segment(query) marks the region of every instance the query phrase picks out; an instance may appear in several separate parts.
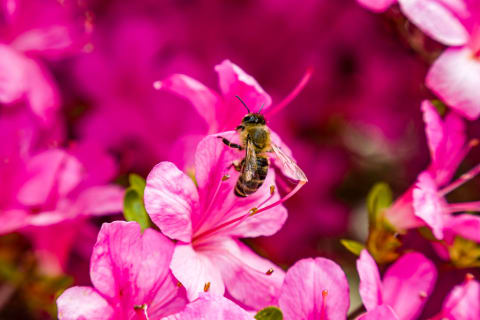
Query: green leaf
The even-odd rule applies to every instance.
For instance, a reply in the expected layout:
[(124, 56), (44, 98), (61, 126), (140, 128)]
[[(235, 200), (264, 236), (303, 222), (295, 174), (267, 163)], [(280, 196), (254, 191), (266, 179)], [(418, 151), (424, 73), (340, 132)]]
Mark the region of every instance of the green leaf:
[(133, 174), (133, 173), (129, 175), (129, 179), (130, 187), (131, 188), (137, 191), (139, 195), (143, 198), (144, 190), (146, 186), (146, 182), (144, 178), (136, 174)]
[(367, 207), (369, 215), (369, 226), (375, 226), (379, 221), (381, 217), (381, 213), (392, 204), (393, 199), (393, 195), (391, 190), (389, 186), (385, 183), (381, 182), (374, 185), (370, 191), (367, 197)]
[(273, 307), (267, 307), (261, 310), (255, 315), (255, 319), (260, 320), (283, 320), (283, 316), (282, 312), (279, 308), (275, 307), (271, 306)]
[(127, 221), (136, 221), (141, 227), (142, 231), (151, 226), (150, 219), (146, 211), (144, 205), (143, 198), (134, 188), (129, 188), (126, 192), (124, 198), (124, 216)]
[(352, 253), (358, 256), (359, 256), (361, 251), (365, 248), (365, 245), (359, 242), (353, 240), (345, 239), (341, 239), (340, 241), (343, 246)]

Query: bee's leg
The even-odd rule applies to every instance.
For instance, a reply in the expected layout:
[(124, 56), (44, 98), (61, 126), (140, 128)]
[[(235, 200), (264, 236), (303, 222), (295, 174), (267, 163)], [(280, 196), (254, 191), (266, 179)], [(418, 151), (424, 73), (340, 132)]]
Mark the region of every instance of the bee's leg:
[(226, 145), (232, 148), (236, 148), (240, 150), (243, 150), (243, 147), (241, 145), (237, 144), (231, 142), (225, 138), (220, 136), (217, 136), (217, 138), (222, 139), (222, 142)]
[(246, 128), (242, 125), (240, 125), (236, 127), (236, 131), (240, 131), (238, 130), (242, 131)]

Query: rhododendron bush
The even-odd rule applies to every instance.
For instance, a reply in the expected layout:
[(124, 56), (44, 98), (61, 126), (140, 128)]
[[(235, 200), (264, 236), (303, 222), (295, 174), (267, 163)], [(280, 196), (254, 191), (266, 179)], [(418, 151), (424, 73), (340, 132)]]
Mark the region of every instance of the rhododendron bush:
[(122, 320), (201, 319), (314, 320), (383, 319), (480, 320), (480, 140), (480, 0), (420, 0), (192, 1), (0, 0), (0, 319)]

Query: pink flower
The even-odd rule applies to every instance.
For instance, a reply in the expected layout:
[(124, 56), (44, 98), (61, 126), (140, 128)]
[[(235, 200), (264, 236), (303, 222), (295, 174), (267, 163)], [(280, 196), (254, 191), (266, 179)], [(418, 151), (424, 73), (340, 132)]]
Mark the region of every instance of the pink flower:
[[(249, 248), (239, 241), (236, 237), (254, 237), (271, 235), (279, 230), (288, 216), (284, 207), (279, 205), (260, 213), (268, 205), (277, 202), (280, 198), (274, 182), (275, 174), (273, 169), (269, 170), (264, 183), (257, 192), (245, 198), (238, 198), (233, 191), (239, 174), (232, 166), (232, 162), (243, 157), (243, 153), (227, 147), (214, 135), (205, 137), (198, 145), (195, 157), (195, 182), (170, 162), (161, 162), (148, 174), (145, 192), (145, 207), (152, 220), (166, 236), (178, 241), (172, 259), (171, 268), (173, 273), (186, 289), (190, 300), (196, 299), (201, 291), (209, 291), (222, 296), (226, 290), (230, 296), (245, 305), (258, 309), (271, 304), (275, 301), (283, 280), (283, 271), (266, 260), (257, 256)], [(234, 131), (221, 134), (228, 137), (233, 136)], [(254, 208), (258, 208), (257, 214), (253, 214)], [(272, 268), (274, 272), (268, 272)]]
[(444, 301), (441, 312), (430, 320), (454, 320), (458, 319), (467, 320), (474, 320), (480, 318), (480, 307), (479, 303), (480, 299), (480, 283), (474, 279), (471, 274), (467, 274), (463, 284), (455, 286)]
[(57, 58), (62, 56), (73, 48), (73, 24), (69, 15), (72, 10), (69, 6), (64, 7), (56, 1), (50, 1), (40, 4), (29, 2), (11, 0), (3, 3), (7, 27), (2, 32), (0, 40), (0, 102), (6, 106), (13, 106), (17, 102), (25, 101), (33, 113), (41, 119), (44, 124), (53, 125), (55, 116), (60, 104), (59, 94), (52, 77), (38, 57)]
[(59, 319), (64, 320), (97, 319), (117, 319), (121, 320), (134, 319), (158, 319), (179, 312), (186, 305), (186, 300), (174, 277), (169, 270), (169, 265), (174, 248), (173, 243), (165, 237), (152, 229), (147, 229), (142, 233), (139, 225), (134, 222), (116, 222), (103, 224), (92, 253), (90, 268), (90, 276), (94, 287), (84, 287), (76, 286), (68, 289), (57, 299), (58, 313)]
[(287, 272), (279, 297), (279, 306), (283, 313), (286, 320), (294, 320), (298, 319), (313, 320), (342, 320), (346, 318), (347, 313), (349, 306), (349, 289), (347, 280), (343, 271), (338, 265), (330, 260), (321, 258), (299, 260)]
[[(443, 44), (453, 47), (446, 50), (433, 64), (426, 78), (427, 86), (452, 108), (465, 117), (471, 120), (477, 119), (480, 114), (480, 94), (477, 89), (477, 84), (480, 80), (480, 7), (477, 1), (471, 0), (455, 0), (451, 1), (437, 0), (398, 0), (402, 12), (416, 25), (429, 36)], [(397, 0), (356, 0), (361, 4), (375, 11), (384, 11)]]
[(9, 185), (8, 191), (0, 203), (0, 218), (2, 222), (0, 229), (0, 233), (7, 233), (15, 231), (21, 231), (31, 238), (44, 269), (51, 272), (59, 272), (65, 265), (76, 235), (82, 228), (89, 216), (109, 214), (122, 211), (123, 191), (120, 187), (106, 184), (113, 178), (116, 171), (115, 164), (111, 158), (95, 145), (87, 144), (80, 144), (71, 147), (68, 151), (61, 149), (50, 149), (33, 155), (25, 154), (20, 157), (12, 157), (7, 164), (6, 170), (1, 170), (4, 164), (0, 165), (0, 172)]
[(238, 66), (227, 59), (215, 66), (215, 70), (218, 74), (218, 78), (221, 94), (217, 93), (196, 80), (186, 75), (180, 74), (175, 74), (162, 81), (158, 81), (154, 83), (155, 88), (169, 91), (178, 95), (188, 100), (203, 118), (209, 127), (208, 133), (217, 133), (235, 128), (241, 121), (246, 112), (245, 108), (239, 103), (235, 96), (239, 96), (251, 110), (253, 112), (257, 112), (260, 107), (266, 115), (272, 115), (280, 110), (285, 106), (301, 91), (308, 81), (313, 70), (308, 70), (304, 77), (293, 91), (281, 102), (274, 107), (271, 106), (272, 102), (271, 97), (263, 89), (254, 78), (246, 73)]
[(361, 297), (367, 312), (361, 319), (388, 319), (381, 317), (394, 314), (399, 320), (416, 319), (420, 313), (426, 301), (432, 292), (436, 280), (437, 272), (434, 264), (420, 253), (408, 253), (404, 255), (388, 268), (382, 280), (374, 260), (366, 250), (362, 250), (360, 257), (357, 261), (357, 268), (360, 278), (360, 285), (359, 289)]
[(217, 320), (253, 320), (253, 315), (243, 309), (225, 297), (216, 295), (209, 293), (202, 293), (196, 300), (188, 304), (182, 312), (167, 317), (165, 320), (196, 320), (200, 319)]
[(434, 235), (439, 239), (443, 239), (444, 231), (451, 231), (473, 240), (480, 240), (477, 233), (474, 229), (480, 222), (477, 216), (469, 215), (454, 216), (450, 213), (480, 209), (478, 202), (448, 204), (444, 198), (444, 196), (472, 178), (479, 172), (480, 166), (476, 166), (472, 170), (453, 182), (449, 183), (461, 162), (472, 147), (477, 144), (476, 140), (466, 143), (465, 126), (463, 121), (457, 113), (451, 111), (443, 120), (439, 115), (434, 106), (425, 100), (422, 104), (428, 146), (430, 151), (431, 161), (428, 169), (420, 174), (416, 183), (386, 211), (387, 220), (400, 230), (426, 225), (432, 228)]
[(474, 228), (480, 224), (480, 218), (473, 215), (452, 216), (454, 212), (470, 211), (480, 210), (480, 202), (473, 202), (448, 204), (444, 196), (472, 178), (480, 172), (480, 166), (476, 166), (469, 172), (464, 174), (458, 179), (451, 183), (447, 184), (451, 179), (460, 163), (473, 145), (478, 143), (475, 140), (468, 144), (466, 143), (465, 128), (461, 118), (453, 112), (448, 114), (443, 122), (431, 103), (425, 101), (422, 105), (426, 127), (427, 139), (432, 159), (428, 170), (420, 174), (413, 190), (413, 206), (415, 215), (423, 220), (432, 230), (437, 239), (443, 239), (444, 231), (459, 234), (468, 239), (480, 241), (480, 236)]

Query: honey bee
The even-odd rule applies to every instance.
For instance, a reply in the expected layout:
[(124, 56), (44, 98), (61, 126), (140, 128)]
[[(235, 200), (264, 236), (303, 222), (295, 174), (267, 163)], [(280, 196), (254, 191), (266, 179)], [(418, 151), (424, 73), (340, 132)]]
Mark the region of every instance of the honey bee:
[(241, 144), (233, 143), (224, 137), (218, 136), (226, 146), (240, 150), (246, 150), (245, 156), (240, 163), (233, 163), (236, 170), (240, 172), (240, 176), (237, 181), (234, 191), (235, 195), (241, 197), (245, 197), (257, 191), (262, 185), (267, 175), (270, 164), (268, 153), (273, 153), (290, 176), (304, 183), (308, 180), (302, 170), (297, 166), (296, 162), (292, 159), (271, 141), (270, 131), (266, 124), (265, 117), (260, 113), (263, 107), (263, 104), (258, 112), (250, 112), (249, 108), (240, 97), (235, 96), (244, 106), (249, 113), (243, 117), (241, 124), (236, 129), (240, 134), (240, 138)]

